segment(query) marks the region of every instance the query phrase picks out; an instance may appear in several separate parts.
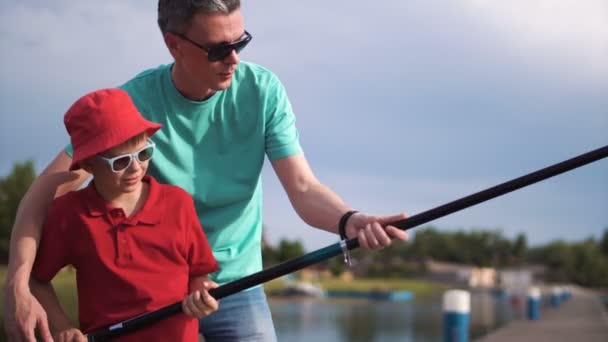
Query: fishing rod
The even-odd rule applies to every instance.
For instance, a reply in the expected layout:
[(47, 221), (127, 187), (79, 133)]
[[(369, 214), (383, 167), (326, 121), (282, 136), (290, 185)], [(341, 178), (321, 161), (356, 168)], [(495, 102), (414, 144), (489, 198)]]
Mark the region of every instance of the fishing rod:
[[(388, 224), (403, 230), (407, 230), (464, 209), (503, 195), (604, 158), (608, 157), (608, 145), (602, 147), (550, 166), (475, 193), (410, 217)], [(338, 255), (342, 253), (347, 261), (349, 251), (358, 248), (360, 244), (357, 238), (346, 239), (308, 254), (292, 259), (237, 280), (209, 290), (209, 294), (217, 300), (296, 271)], [(129, 333), (175, 314), (182, 312), (181, 301), (124, 321), (103, 329), (87, 334), (88, 342), (94, 342), (104, 341)]]

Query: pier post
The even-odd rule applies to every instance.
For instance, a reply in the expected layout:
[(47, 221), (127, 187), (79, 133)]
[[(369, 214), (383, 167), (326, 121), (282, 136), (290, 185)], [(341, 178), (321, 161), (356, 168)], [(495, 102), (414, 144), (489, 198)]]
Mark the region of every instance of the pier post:
[(561, 288), (558, 286), (553, 286), (551, 289), (551, 293), (550, 302), (552, 307), (557, 308), (560, 306), (562, 299), (561, 297), (562, 293)]
[(444, 293), (443, 300), (443, 310), (444, 314), (443, 323), (443, 330), (444, 342), (469, 342), (470, 305), (470, 294), (468, 291), (460, 290), (449, 290)]
[(527, 316), (529, 320), (540, 320), (541, 293), (539, 287), (530, 287), (527, 293)]

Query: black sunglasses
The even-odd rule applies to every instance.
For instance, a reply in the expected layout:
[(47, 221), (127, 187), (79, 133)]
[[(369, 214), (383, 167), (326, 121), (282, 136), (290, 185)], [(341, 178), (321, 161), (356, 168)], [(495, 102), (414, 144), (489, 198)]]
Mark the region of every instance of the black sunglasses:
[(204, 51), (207, 53), (208, 60), (211, 62), (220, 61), (224, 59), (234, 50), (235, 50), (237, 54), (246, 47), (248, 43), (252, 40), (252, 36), (246, 31), (244, 31), (244, 34), (236, 41), (229, 43), (209, 44), (205, 46), (198, 43), (190, 39), (184, 35), (179, 33), (171, 32), (173, 34), (185, 40)]

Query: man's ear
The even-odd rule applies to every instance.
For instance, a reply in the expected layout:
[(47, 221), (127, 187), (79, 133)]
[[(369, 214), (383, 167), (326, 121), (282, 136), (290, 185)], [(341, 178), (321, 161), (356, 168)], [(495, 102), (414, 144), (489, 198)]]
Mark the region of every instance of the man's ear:
[(176, 36), (174, 34), (170, 33), (165, 33), (163, 36), (166, 45), (170, 53), (173, 57), (175, 60), (181, 54), (180, 47), (180, 42)]

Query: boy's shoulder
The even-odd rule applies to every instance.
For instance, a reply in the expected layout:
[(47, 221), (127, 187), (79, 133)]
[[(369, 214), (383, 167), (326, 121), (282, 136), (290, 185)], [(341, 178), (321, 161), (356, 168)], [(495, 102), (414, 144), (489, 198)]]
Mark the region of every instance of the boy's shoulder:
[(70, 220), (70, 218), (78, 217), (87, 210), (85, 205), (86, 201), (85, 191), (86, 187), (78, 190), (71, 191), (58, 197), (53, 200), (47, 215), (47, 221), (52, 222)]
[(86, 187), (76, 190), (70, 191), (58, 197), (53, 200), (53, 206), (60, 208), (66, 207), (69, 208), (77, 203), (83, 203), (85, 196)]
[(160, 191), (163, 196), (168, 196), (187, 197), (191, 197), (185, 190), (178, 186), (173, 185), (164, 183), (158, 183), (157, 185)]
[(158, 182), (154, 177), (150, 176), (146, 176), (149, 180), (151, 184), (157, 188), (158, 195), (164, 200), (169, 199), (179, 199), (181, 198), (190, 199), (193, 197), (182, 188), (178, 186), (165, 183)]

